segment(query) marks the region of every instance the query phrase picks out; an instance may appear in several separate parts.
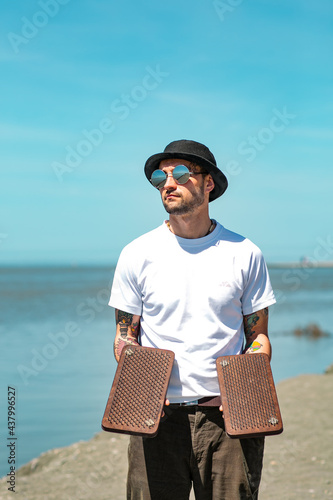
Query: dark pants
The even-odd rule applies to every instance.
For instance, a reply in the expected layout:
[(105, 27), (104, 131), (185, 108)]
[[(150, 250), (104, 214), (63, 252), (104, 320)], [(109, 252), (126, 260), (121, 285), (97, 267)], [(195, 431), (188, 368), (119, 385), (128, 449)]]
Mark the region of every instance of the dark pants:
[(131, 437), (129, 448), (129, 465), (127, 487), (127, 500), (188, 500), (193, 481), (196, 500), (257, 500), (261, 475), (264, 446), (264, 438), (231, 439), (226, 435), (221, 411), (215, 407), (185, 406), (165, 409), (169, 414), (161, 424), (158, 435), (154, 438)]

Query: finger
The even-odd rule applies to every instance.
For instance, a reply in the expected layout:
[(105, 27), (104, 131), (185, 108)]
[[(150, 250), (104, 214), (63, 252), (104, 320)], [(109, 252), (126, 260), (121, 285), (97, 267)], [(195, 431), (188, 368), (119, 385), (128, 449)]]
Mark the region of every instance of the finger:
[[(170, 404), (170, 402), (167, 398), (164, 403), (165, 406), (169, 406)], [(165, 413), (166, 412), (162, 411), (161, 418), (164, 417)]]

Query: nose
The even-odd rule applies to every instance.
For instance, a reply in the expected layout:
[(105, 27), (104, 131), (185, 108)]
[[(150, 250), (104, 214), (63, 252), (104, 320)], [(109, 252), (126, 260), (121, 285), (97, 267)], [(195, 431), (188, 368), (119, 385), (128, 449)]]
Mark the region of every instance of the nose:
[(177, 188), (177, 184), (171, 172), (166, 174), (167, 176), (165, 184), (163, 187), (165, 188), (169, 188), (172, 187), (176, 189)]

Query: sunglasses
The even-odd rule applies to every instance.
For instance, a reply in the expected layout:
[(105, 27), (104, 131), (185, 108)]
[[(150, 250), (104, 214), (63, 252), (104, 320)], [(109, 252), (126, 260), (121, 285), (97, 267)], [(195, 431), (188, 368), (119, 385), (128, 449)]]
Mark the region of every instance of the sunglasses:
[(190, 172), (188, 168), (184, 165), (178, 165), (173, 169), (172, 173), (167, 174), (163, 171), (158, 169), (153, 172), (150, 181), (152, 185), (158, 189), (161, 189), (166, 183), (168, 177), (171, 175), (177, 184), (183, 184), (187, 183), (190, 177), (194, 175), (204, 174), (207, 172)]

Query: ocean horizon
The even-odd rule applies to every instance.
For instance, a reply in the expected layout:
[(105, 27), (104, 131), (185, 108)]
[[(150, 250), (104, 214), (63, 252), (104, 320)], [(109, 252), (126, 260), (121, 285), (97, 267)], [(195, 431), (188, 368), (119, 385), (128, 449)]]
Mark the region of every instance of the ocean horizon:
[[(7, 402), (8, 386), (15, 389), (15, 406), (16, 468), (49, 449), (63, 447), (80, 440), (87, 440), (101, 430), (101, 421), (116, 367), (113, 352), (113, 340), (115, 333), (114, 310), (107, 305), (115, 266), (46, 264), (25, 266), (9, 265), (0, 266), (0, 290), (2, 306), (0, 314), (0, 337), (2, 358), (0, 380), (2, 400)], [(272, 367), (275, 382), (306, 373), (322, 373), (333, 361), (333, 268), (329, 266), (321, 267), (304, 263), (289, 265), (281, 263), (269, 265), (270, 276), (278, 303), (270, 308), (269, 331), (273, 350)], [(0, 421), (1, 431), (0, 478), (9, 472), (7, 445), (9, 436), (8, 417), (8, 406), (1, 405)]]

